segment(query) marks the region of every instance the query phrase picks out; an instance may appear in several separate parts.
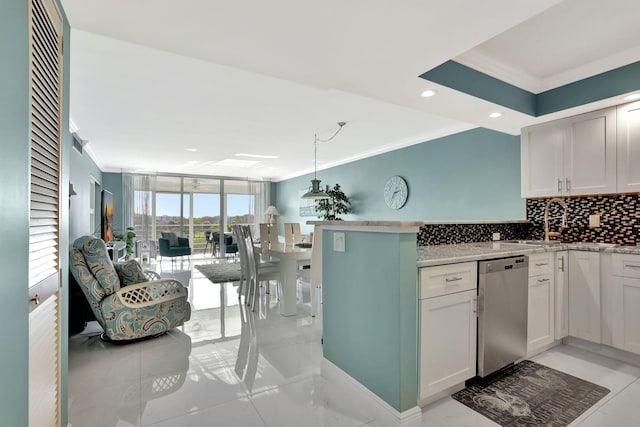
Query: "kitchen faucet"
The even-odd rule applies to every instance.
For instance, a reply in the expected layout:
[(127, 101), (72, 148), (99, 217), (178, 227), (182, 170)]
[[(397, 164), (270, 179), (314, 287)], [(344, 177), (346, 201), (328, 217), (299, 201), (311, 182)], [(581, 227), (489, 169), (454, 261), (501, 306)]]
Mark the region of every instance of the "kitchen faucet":
[(549, 207), (553, 202), (557, 202), (563, 206), (564, 210), (562, 217), (561, 228), (568, 228), (567, 219), (567, 211), (568, 207), (566, 203), (562, 199), (558, 198), (551, 198), (547, 203), (545, 209), (544, 223), (545, 227), (545, 241), (549, 241), (549, 237), (559, 237), (561, 234), (561, 232), (549, 232), (549, 219), (555, 219), (561, 217), (555, 217), (549, 218)]

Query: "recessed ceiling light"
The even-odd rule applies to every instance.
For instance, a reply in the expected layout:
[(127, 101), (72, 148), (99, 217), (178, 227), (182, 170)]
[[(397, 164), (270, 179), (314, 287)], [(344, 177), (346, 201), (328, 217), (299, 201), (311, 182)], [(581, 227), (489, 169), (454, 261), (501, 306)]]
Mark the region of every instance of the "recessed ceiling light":
[(437, 91), (432, 89), (430, 89), (423, 91), (421, 94), (422, 97), (433, 97), (435, 94), (436, 96)]
[(236, 153), (235, 156), (247, 157), (254, 158), (273, 159), (275, 159), (279, 157), (280, 156), (272, 155), (250, 154), (244, 153), (243, 153)]
[(498, 118), (502, 116), (502, 113), (500, 112), (494, 112), (489, 115), (490, 118)]
[(640, 93), (636, 93), (629, 95), (624, 98), (624, 100), (631, 101), (637, 100), (640, 99)]
[(199, 150), (195, 148), (186, 148), (186, 151), (192, 152), (196, 152)]

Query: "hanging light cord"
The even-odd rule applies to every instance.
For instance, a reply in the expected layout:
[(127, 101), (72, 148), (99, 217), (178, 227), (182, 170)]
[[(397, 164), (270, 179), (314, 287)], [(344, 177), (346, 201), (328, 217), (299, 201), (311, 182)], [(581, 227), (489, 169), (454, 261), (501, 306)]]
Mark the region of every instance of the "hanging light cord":
[(346, 124), (346, 122), (338, 122), (339, 127), (332, 136), (327, 139), (319, 139), (315, 133), (314, 136), (314, 179), (317, 179), (317, 142), (328, 142), (335, 138), (342, 129)]

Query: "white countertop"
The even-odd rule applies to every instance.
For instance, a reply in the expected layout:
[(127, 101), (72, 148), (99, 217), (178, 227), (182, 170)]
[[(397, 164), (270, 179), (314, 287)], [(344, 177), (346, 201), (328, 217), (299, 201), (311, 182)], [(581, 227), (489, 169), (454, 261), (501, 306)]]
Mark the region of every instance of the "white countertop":
[(593, 243), (562, 243), (535, 241), (498, 241), (496, 242), (483, 242), (459, 244), (424, 246), (418, 247), (417, 262), (417, 267), (424, 267), (464, 262), (531, 254), (535, 253), (552, 252), (563, 250), (573, 250), (635, 254), (640, 254), (640, 247), (626, 246), (620, 246), (611, 244)]

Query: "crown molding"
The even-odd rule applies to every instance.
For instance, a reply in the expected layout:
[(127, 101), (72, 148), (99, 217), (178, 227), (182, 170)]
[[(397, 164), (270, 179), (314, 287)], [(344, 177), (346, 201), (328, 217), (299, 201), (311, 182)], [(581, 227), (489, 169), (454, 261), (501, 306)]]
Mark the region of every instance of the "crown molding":
[(452, 59), (461, 64), (522, 89), (526, 90), (533, 93), (539, 93), (542, 81), (539, 79), (519, 69), (512, 67), (485, 54), (476, 48), (468, 51)]

